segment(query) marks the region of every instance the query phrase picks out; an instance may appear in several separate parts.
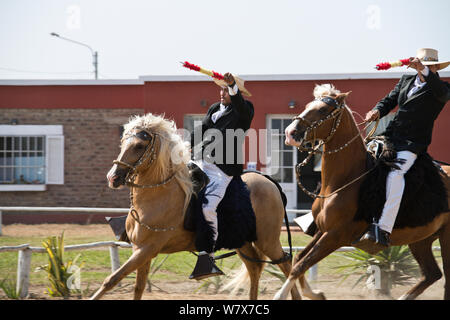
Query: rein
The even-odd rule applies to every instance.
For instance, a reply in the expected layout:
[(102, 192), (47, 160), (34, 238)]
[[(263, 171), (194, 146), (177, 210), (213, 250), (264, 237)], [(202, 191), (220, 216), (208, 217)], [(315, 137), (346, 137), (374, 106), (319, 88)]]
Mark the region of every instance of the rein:
[[(340, 104), (333, 98), (327, 96), (317, 99), (335, 108), (328, 116), (312, 123), (308, 121), (299, 115), (293, 118), (293, 120), (299, 120), (308, 124), (304, 134), (304, 138), (308, 132), (313, 131), (313, 141), (316, 141), (315, 136), (315, 130), (328, 120), (335, 120), (329, 135), (316, 146), (309, 148), (302, 146), (296, 147), (300, 152), (304, 151), (308, 151), (308, 156), (300, 163), (295, 166), (296, 177), (298, 186), (309, 196), (312, 198), (326, 199), (336, 194), (361, 179), (374, 170), (374, 167), (364, 173), (331, 193), (327, 195), (322, 195), (311, 192), (304, 187), (301, 182), (301, 168), (307, 165), (315, 154), (321, 153), (324, 154), (333, 154), (341, 151), (347, 147), (359, 137), (361, 136), (361, 131), (340, 147), (329, 151), (320, 151), (319, 149), (328, 142), (329, 142), (336, 132), (340, 125), (345, 104)], [(364, 140), (367, 141), (375, 132), (379, 122), (379, 117), (374, 126)], [(363, 129), (367, 129), (370, 124), (369, 124)]]
[[(161, 136), (157, 134), (142, 129), (146, 138), (151, 141), (147, 146), (144, 152), (138, 160), (134, 165), (118, 160), (114, 160), (112, 164), (116, 164), (124, 166), (130, 169), (125, 179), (126, 181), (126, 185), (130, 187), (130, 210), (129, 212), (132, 218), (140, 225), (151, 231), (158, 232), (172, 231), (175, 230), (175, 227), (158, 227), (150, 226), (140, 221), (137, 211), (134, 206), (134, 196), (133, 189), (136, 188), (144, 189), (149, 188), (156, 188), (167, 184), (174, 178), (176, 173), (171, 174), (168, 178), (159, 183), (154, 184), (146, 185), (137, 184), (134, 182), (138, 175), (137, 171), (139, 167), (141, 167), (146, 160), (149, 159), (148, 166), (149, 166), (153, 163), (157, 156), (155, 149), (155, 143), (157, 136), (161, 142)], [(134, 137), (138, 136), (134, 134), (126, 137), (127, 138)]]

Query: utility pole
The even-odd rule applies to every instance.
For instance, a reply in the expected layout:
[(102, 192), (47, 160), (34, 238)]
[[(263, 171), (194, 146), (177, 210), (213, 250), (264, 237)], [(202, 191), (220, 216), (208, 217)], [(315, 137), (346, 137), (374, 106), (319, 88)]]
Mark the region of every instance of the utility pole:
[(98, 52), (93, 50), (89, 45), (70, 39), (63, 37), (56, 33), (52, 32), (50, 35), (76, 44), (81, 45), (88, 48), (91, 52), (93, 58), (94, 74), (96, 81), (98, 78)]

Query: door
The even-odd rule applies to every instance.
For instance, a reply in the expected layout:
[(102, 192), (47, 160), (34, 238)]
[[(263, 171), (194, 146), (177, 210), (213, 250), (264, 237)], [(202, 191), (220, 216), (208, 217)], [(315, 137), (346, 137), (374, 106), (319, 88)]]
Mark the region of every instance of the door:
[[(285, 137), (284, 133), (286, 128), (292, 121), (292, 115), (268, 115), (266, 120), (267, 122), (267, 157), (268, 173), (279, 183), (287, 197), (287, 209), (293, 209), (297, 208), (297, 187), (295, 177), (295, 165), (297, 162), (297, 151), (295, 147), (284, 145)], [(295, 214), (289, 214), (289, 220), (295, 217)]]

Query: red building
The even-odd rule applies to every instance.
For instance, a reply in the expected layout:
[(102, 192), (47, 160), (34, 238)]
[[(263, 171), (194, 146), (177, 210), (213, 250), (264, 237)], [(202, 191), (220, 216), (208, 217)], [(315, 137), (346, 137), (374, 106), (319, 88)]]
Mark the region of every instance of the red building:
[[(106, 187), (106, 175), (118, 153), (121, 128), (131, 115), (148, 113), (163, 114), (176, 121), (178, 127), (192, 128), (193, 121), (201, 118), (211, 104), (219, 100), (219, 89), (208, 77), (193, 75), (189, 76), (145, 76), (135, 80), (0, 80), (0, 206), (42, 206), (129, 207), (128, 190), (113, 191)], [(332, 83), (343, 92), (352, 91), (347, 101), (348, 106), (357, 113), (354, 118), (361, 123), (361, 117), (393, 88), (402, 73), (379, 73), (369, 74), (272, 75), (242, 76), (253, 97), (247, 98), (254, 103), (255, 114), (252, 124), (252, 129), (278, 129), (280, 131), (257, 135), (259, 156), (250, 160), (247, 154), (246, 162), (255, 162), (258, 171), (270, 167), (270, 157), (278, 157), (280, 170), (275, 176), (281, 183), (289, 199), (289, 207), (308, 208), (311, 200), (297, 188), (293, 168), (304, 156), (295, 150), (280, 143), (279, 150), (271, 147), (273, 141), (283, 141), (284, 128), (290, 123), (292, 116), (299, 114), (307, 103), (313, 99), (312, 92), (315, 84)], [(429, 153), (436, 159), (450, 162), (450, 150), (448, 146), (448, 136), (450, 124), (450, 111), (447, 106), (436, 121)], [(320, 165), (317, 158), (316, 163), (305, 169), (304, 183), (310, 189), (314, 190), (320, 176)], [(41, 222), (48, 218), (31, 214), (23, 218), (10, 214), (3, 218), (3, 223), (22, 221)], [(71, 216), (70, 221), (82, 222), (92, 218), (83, 214), (76, 219)], [(441, 78), (450, 82), (450, 72), (441, 72)], [(245, 147), (248, 154), (249, 143), (257, 143), (249, 138)], [(386, 126), (387, 119), (380, 126)]]

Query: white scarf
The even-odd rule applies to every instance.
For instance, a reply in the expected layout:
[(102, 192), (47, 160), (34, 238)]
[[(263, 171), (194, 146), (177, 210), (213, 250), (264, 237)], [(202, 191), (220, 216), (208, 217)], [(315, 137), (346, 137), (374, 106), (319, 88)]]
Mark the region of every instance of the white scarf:
[(219, 110), (212, 114), (211, 118), (214, 124), (217, 120), (222, 116), (225, 111), (226, 111), (227, 107), (225, 106), (221, 103), (220, 106)]
[(414, 82), (414, 86), (411, 88), (407, 94), (408, 99), (409, 98), (424, 86), (427, 83), (421, 81), (419, 76), (416, 76), (416, 78)]

